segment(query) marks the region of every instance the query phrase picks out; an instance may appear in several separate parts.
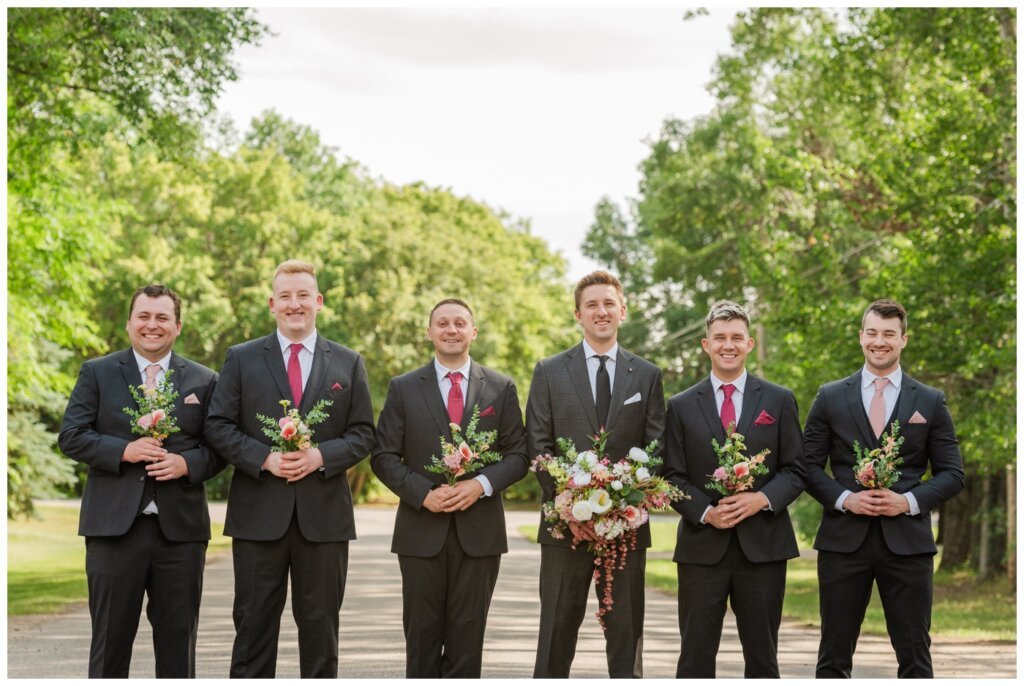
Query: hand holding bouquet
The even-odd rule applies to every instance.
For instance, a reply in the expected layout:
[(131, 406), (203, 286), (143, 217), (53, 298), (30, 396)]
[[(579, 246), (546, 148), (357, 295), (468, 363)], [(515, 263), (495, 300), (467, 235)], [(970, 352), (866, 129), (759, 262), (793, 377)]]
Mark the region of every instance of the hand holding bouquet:
[(440, 437), (442, 457), (432, 456), (430, 465), (425, 467), (426, 471), (444, 475), (449, 486), (454, 486), (459, 477), (465, 474), (475, 472), (487, 464), (498, 462), (503, 458), (500, 454), (490, 449), (497, 437), (497, 430), (477, 433), (476, 429), (481, 411), (475, 405), (464, 435), (460, 426), (454, 423), (450, 424), (452, 442), (446, 441), (444, 436)]
[(747, 450), (744, 436), (734, 431), (734, 426), (730, 425), (725, 443), (721, 446), (713, 437), (712, 446), (718, 459), (718, 467), (711, 476), (713, 480), (705, 486), (727, 496), (751, 489), (757, 476), (765, 475), (769, 471), (763, 460), (771, 453), (768, 448), (753, 456), (747, 456), (742, 453)]
[(890, 432), (881, 434), (880, 440), (882, 447), (868, 451), (861, 447), (858, 442), (854, 440), (854, 450), (857, 458), (854, 469), (854, 474), (858, 483), (869, 489), (889, 489), (899, 480), (901, 473), (895, 468), (904, 461), (898, 454), (905, 437), (899, 436), (899, 421), (893, 421)]

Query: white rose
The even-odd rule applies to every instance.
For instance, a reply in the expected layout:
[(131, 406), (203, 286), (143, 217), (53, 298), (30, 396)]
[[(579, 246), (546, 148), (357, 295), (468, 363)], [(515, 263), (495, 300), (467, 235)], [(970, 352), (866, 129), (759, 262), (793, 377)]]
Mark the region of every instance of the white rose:
[(622, 480), (615, 480), (610, 483), (611, 488), (617, 491), (621, 491), (624, 486)]
[(578, 454), (576, 460), (577, 464), (589, 470), (593, 468), (599, 461), (596, 453), (588, 450)]
[(607, 491), (603, 489), (595, 489), (590, 496), (589, 501), (593, 514), (602, 514), (608, 511), (611, 507), (613, 503), (611, 497)]
[(650, 478), (650, 473), (646, 467), (641, 467), (636, 470), (636, 477), (638, 481), (645, 481)]
[(582, 501), (575, 503), (572, 509), (572, 514), (575, 519), (579, 521), (589, 521), (592, 517), (592, 509), (590, 503), (587, 501)]
[(577, 487), (583, 487), (588, 485), (591, 481), (591, 475), (587, 472), (579, 471), (574, 474), (573, 479), (574, 485)]
[(641, 449), (636, 447), (630, 449), (628, 455), (629, 459), (639, 463), (646, 464), (650, 459), (647, 453)]

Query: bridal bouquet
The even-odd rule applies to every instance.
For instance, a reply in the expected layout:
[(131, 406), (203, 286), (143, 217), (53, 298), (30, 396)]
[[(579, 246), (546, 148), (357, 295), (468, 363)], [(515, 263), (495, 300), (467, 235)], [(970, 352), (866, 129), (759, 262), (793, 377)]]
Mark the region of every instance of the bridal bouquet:
[(869, 489), (889, 489), (899, 480), (901, 473), (896, 467), (902, 463), (902, 459), (898, 453), (904, 439), (899, 433), (899, 421), (893, 421), (890, 432), (882, 434), (880, 438), (881, 447), (869, 451), (861, 447), (858, 442), (854, 440), (854, 450), (857, 458), (854, 469), (855, 479), (863, 486)]
[(503, 456), (489, 449), (496, 439), (497, 430), (477, 433), (476, 429), (480, 415), (479, 407), (475, 406), (464, 435), (459, 424), (450, 423), (452, 441), (448, 442), (443, 435), (440, 439), (442, 457), (432, 456), (430, 465), (425, 467), (426, 471), (444, 475), (449, 486), (453, 486), (459, 477), (465, 474), (474, 472), (488, 464), (500, 461)]
[(600, 583), (603, 574), (605, 583), (597, 617), (604, 630), (605, 626), (603, 616), (612, 609), (612, 583), (615, 571), (625, 569), (627, 552), (636, 548), (638, 529), (648, 521), (650, 511), (667, 509), (671, 502), (687, 497), (666, 480), (651, 473), (662, 461), (653, 455), (657, 448), (656, 440), (644, 449), (633, 447), (624, 458), (613, 459), (606, 454), (605, 448), (609, 432), (602, 431), (592, 438), (594, 449), (578, 452), (572, 441), (562, 438), (556, 440), (559, 456), (541, 455), (534, 459), (530, 470), (547, 472), (555, 481), (555, 499), (541, 505), (545, 521), (551, 524), (549, 531), (555, 539), (564, 539), (568, 528), (573, 538), (573, 548), (584, 541), (595, 556), (594, 581)]
[(175, 370), (169, 369), (153, 388), (148, 388), (143, 384), (136, 386), (129, 386), (129, 390), (139, 409), (126, 407), (122, 409), (130, 417), (132, 433), (150, 437), (163, 441), (168, 435), (180, 431), (172, 414), (178, 394), (169, 380)]
[(260, 414), (255, 416), (263, 425), (262, 429), (264, 434), (273, 441), (272, 449), (276, 452), (287, 453), (314, 447), (311, 427), (324, 421), (328, 416), (324, 409), (334, 403), (325, 399), (319, 401), (304, 418), (299, 413), (298, 408), (288, 409), (292, 402), (284, 398), (280, 402), (285, 411), (285, 415), (277, 420)]
[(766, 448), (756, 455), (748, 456), (742, 453), (747, 450), (744, 436), (732, 430), (734, 426), (730, 425), (725, 442), (722, 446), (713, 437), (712, 446), (718, 459), (718, 467), (711, 476), (713, 480), (707, 483), (706, 486), (726, 496), (751, 489), (754, 483), (755, 477), (767, 474), (769, 470), (764, 461), (771, 451)]

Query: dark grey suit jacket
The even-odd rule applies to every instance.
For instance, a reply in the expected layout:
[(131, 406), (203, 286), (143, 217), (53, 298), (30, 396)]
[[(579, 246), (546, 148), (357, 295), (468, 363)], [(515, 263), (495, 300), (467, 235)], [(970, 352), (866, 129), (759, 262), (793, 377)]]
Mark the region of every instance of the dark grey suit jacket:
[[(556, 454), (556, 438), (570, 438), (578, 450), (591, 449), (593, 436), (599, 431), (596, 408), (587, 370), (583, 343), (537, 363), (531, 383), (526, 414), (528, 454), (531, 459), (544, 454)], [(606, 429), (610, 432), (606, 448), (608, 455), (615, 459), (624, 457), (633, 446), (643, 448), (661, 437), (665, 424), (665, 404), (660, 370), (650, 362), (625, 350), (620, 345), (616, 362), (615, 377)], [(542, 517), (538, 538), (540, 544), (568, 546), (572, 544), (570, 536), (562, 540), (552, 538)], [(537, 472), (545, 502), (554, 498), (554, 481), (546, 472)], [(638, 545), (650, 547), (650, 528), (646, 523), (638, 532)], [(625, 404), (639, 394), (639, 400)]]
[[(891, 488), (895, 493), (912, 493), (920, 507), (920, 514), (913, 516), (879, 517), (884, 539), (891, 552), (904, 555), (936, 552), (930, 517), (931, 510), (963, 490), (963, 464), (953, 423), (942, 392), (912, 378), (904, 372), (899, 398), (884, 431), (889, 432), (892, 419), (898, 419), (904, 442), (900, 451), (903, 462), (900, 480)], [(814, 547), (819, 550), (847, 553), (855, 551), (864, 542), (872, 517), (835, 510), (835, 503), (844, 490), (856, 492), (865, 489), (856, 482), (853, 471), (855, 460), (853, 441), (868, 449), (879, 447), (864, 409), (861, 385), (862, 369), (850, 376), (821, 386), (805, 423), (804, 438), (810, 494), (823, 504), (824, 511)], [(926, 423), (909, 423), (916, 411)], [(927, 480), (922, 479), (930, 467), (932, 477)], [(825, 472), (826, 463), (830, 465), (831, 475)]]
[(498, 434), (493, 449), (502, 455), (502, 460), (459, 478), (463, 480), (485, 475), (494, 489), (491, 497), (483, 497), (465, 511), (453, 513), (434, 513), (422, 507), (423, 500), (434, 486), (445, 482), (443, 475), (425, 471), (432, 456), (441, 456), (440, 436), (451, 442), (448, 414), (439, 390), (434, 364), (432, 360), (426, 366), (392, 379), (385, 404), (378, 421), (377, 442), (371, 461), (373, 471), (401, 500), (396, 517), (392, 553), (416, 557), (433, 557), (441, 551), (453, 518), (462, 549), (470, 556), (498, 555), (507, 552), (505, 524), (500, 492), (524, 477), (527, 472), (526, 442), (518, 396), (512, 379), (473, 362), (470, 369), (465, 407), (461, 425), (465, 430), (475, 407), (488, 416), (479, 418), (477, 432), (497, 430)]
[(326, 409), (327, 420), (313, 427), (313, 440), (323, 455), (324, 469), (291, 483), (262, 470), (262, 464), (271, 452), (272, 441), (264, 435), (256, 414), (277, 418), (284, 415), (279, 400), (293, 400), (276, 331), (270, 335), (229, 348), (207, 420), (206, 439), (235, 469), (229, 492), (225, 534), (242, 540), (271, 541), (284, 536), (295, 511), (303, 537), (312, 542), (335, 542), (355, 539), (352, 499), (345, 472), (367, 456), (373, 443), (374, 428), (370, 394), (362, 358), (355, 352), (318, 335), (312, 365), (299, 410), (304, 415), (321, 399), (330, 399), (334, 404)]
[[(132, 463), (120, 461), (126, 446), (141, 437), (131, 433), (131, 419), (122, 411), (126, 407), (137, 407), (128, 386), (139, 386), (142, 381), (132, 349), (128, 348), (84, 363), (66, 409), (59, 435), (59, 446), (68, 457), (88, 465), (88, 477), (82, 501), (78, 534), (84, 536), (121, 536), (130, 528), (139, 510), (146, 482), (146, 462)], [(178, 394), (173, 414), (180, 429), (163, 441), (164, 449), (183, 456), (188, 466), (188, 476), (173, 480), (155, 482), (159, 524), (165, 536), (172, 541), (204, 541), (210, 539), (210, 523), (204, 483), (224, 468), (225, 464), (205, 443), (203, 436), (205, 414), (217, 381), (217, 375), (210, 369), (172, 353), (169, 366), (173, 373), (170, 380)], [(195, 404), (183, 402), (193, 393), (199, 402)]]
[[(736, 431), (744, 436), (749, 455), (755, 455), (767, 447), (771, 451), (765, 461), (769, 473), (755, 478), (753, 489), (768, 497), (773, 510), (761, 511), (739, 523), (734, 530), (747, 560), (759, 563), (796, 558), (799, 552), (787, 507), (806, 487), (806, 472), (796, 400), (791, 391), (748, 373), (742, 409)], [(679, 526), (674, 562), (714, 566), (725, 554), (734, 529), (723, 530), (699, 522), (708, 506), (715, 504), (725, 496), (706, 486), (718, 464), (711, 440), (724, 444), (725, 437), (710, 377), (669, 399), (666, 424), (664, 476), (684, 491), (690, 498), (672, 504), (683, 516)], [(763, 412), (774, 421), (758, 420)]]

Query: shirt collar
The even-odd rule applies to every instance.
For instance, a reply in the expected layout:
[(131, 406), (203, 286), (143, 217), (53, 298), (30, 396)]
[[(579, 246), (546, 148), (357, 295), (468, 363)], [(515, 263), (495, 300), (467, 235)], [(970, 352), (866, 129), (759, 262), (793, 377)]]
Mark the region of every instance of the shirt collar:
[[(301, 341), (298, 341), (307, 351), (313, 353), (315, 349), (316, 340), (318, 335), (315, 328), (314, 331), (306, 338)], [(294, 342), (289, 339), (278, 329), (276, 332), (282, 352), (286, 353), (290, 352), (290, 347)]]
[[(149, 365), (154, 363), (140, 355), (133, 347), (132, 349), (140, 374), (144, 374), (146, 369)], [(172, 353), (168, 352), (164, 357), (155, 363), (160, 365), (161, 371), (166, 372), (169, 367), (169, 363)]]
[(886, 377), (879, 377), (868, 370), (865, 365), (862, 372), (862, 389), (866, 389), (868, 386), (872, 385), (877, 378), (888, 378), (890, 382), (895, 389), (899, 390), (902, 379), (902, 369), (898, 366), (895, 371), (890, 374)]
[(742, 395), (744, 392), (746, 380), (748, 375), (746, 370), (744, 369), (740, 376), (736, 379), (730, 382), (726, 382), (719, 379), (715, 376), (713, 372), (710, 375), (710, 379), (713, 385), (714, 392), (716, 393), (723, 384), (730, 383), (735, 387), (735, 391)]
[(449, 369), (440, 363), (435, 356), (434, 361), (434, 366), (439, 384), (450, 372), (457, 372), (461, 373), (464, 380), (468, 378), (472, 362), (471, 358), (461, 367), (457, 369)]
[[(584, 338), (582, 345), (587, 359), (599, 355), (589, 344)], [(617, 341), (605, 354), (611, 362), (616, 362), (617, 354), (619, 348)]]

